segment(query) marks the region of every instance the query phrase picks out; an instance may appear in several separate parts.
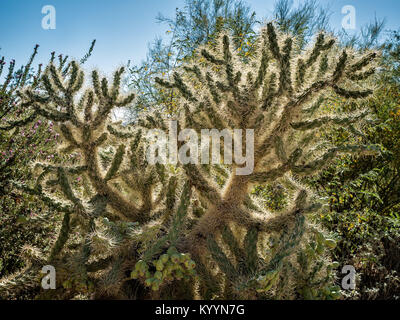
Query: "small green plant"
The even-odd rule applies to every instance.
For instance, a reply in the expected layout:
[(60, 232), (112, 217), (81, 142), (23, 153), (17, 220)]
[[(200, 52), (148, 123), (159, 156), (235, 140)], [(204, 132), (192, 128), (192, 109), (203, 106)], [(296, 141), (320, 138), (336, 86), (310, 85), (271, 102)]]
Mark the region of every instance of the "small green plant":
[(195, 275), (195, 262), (191, 259), (189, 254), (179, 253), (175, 247), (171, 247), (156, 260), (152, 260), (152, 268), (145, 262), (141, 260), (136, 263), (134, 271), (132, 271), (131, 276), (134, 279), (143, 278), (146, 286), (151, 288), (154, 291), (158, 291), (161, 286), (176, 279), (176, 280), (189, 279)]

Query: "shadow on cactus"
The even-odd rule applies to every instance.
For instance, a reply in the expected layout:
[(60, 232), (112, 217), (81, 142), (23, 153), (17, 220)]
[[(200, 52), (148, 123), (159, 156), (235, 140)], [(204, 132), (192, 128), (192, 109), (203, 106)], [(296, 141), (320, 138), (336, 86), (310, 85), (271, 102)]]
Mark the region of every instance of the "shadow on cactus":
[[(96, 71), (91, 74), (91, 88), (84, 89), (84, 73), (74, 61), (63, 72), (63, 66), (49, 65), (41, 78), (42, 90), (22, 90), (19, 96), (40, 115), (55, 123), (63, 141), (57, 150), (60, 161), (34, 164), (37, 172), (37, 183), (17, 186), (28, 192), (37, 195), (63, 215), (63, 221), (51, 252), (40, 254), (40, 261), (33, 262), (28, 270), (0, 283), (0, 290), (8, 290), (19, 281), (36, 278), (42, 263), (54, 265), (57, 271), (57, 283), (65, 285), (52, 292), (44, 292), (42, 298), (74, 298), (80, 294), (95, 298), (177, 298), (255, 299), (338, 298), (338, 291), (330, 270), (335, 266), (325, 259), (324, 251), (334, 244), (334, 240), (321, 240), (324, 235), (307, 217), (314, 212), (325, 209), (323, 204), (310, 189), (300, 182), (302, 178), (316, 174), (340, 153), (377, 152), (376, 147), (364, 145), (331, 146), (317, 134), (319, 128), (326, 126), (357, 126), (362, 124), (367, 113), (320, 116), (318, 112), (325, 96), (332, 92), (350, 99), (362, 99), (373, 92), (363, 88), (374, 69), (375, 52), (367, 52), (362, 56), (350, 50), (341, 50), (329, 36), (321, 33), (308, 50), (299, 50), (295, 38), (277, 32), (271, 23), (260, 32), (255, 53), (244, 61), (231, 45), (229, 35), (221, 35), (220, 44), (212, 49), (205, 47), (198, 50), (197, 60), (180, 68), (167, 79), (156, 79), (159, 85), (174, 89), (179, 97), (179, 110), (175, 116), (180, 129), (190, 128), (199, 132), (203, 129), (255, 129), (254, 171), (247, 175), (235, 175), (238, 165), (149, 165), (145, 155), (148, 144), (145, 134), (151, 128), (167, 129), (167, 117), (154, 110), (129, 127), (111, 122), (111, 110), (134, 103), (134, 95), (122, 96), (120, 87), (123, 68), (115, 72), (111, 84)], [(271, 212), (252, 191), (257, 185), (282, 184), (288, 199), (280, 211)], [(81, 157), (72, 161), (69, 156), (77, 152)]]

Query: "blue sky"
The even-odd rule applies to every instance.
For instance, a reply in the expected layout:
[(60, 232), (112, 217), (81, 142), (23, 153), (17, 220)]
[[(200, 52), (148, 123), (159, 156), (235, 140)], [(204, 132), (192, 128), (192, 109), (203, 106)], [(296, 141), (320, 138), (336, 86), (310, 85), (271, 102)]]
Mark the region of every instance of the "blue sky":
[[(7, 60), (16, 59), (18, 65), (25, 64), (36, 43), (40, 45), (38, 58), (35, 62), (47, 62), (51, 51), (67, 54), (76, 58), (81, 58), (93, 39), (97, 39), (95, 51), (87, 64), (89, 68), (97, 67), (105, 72), (111, 72), (114, 68), (131, 60), (135, 63), (139, 63), (146, 55), (148, 43), (152, 41), (156, 36), (164, 36), (169, 26), (156, 23), (156, 16), (160, 13), (166, 16), (173, 16), (176, 7), (182, 7), (185, 0), (1, 0), (0, 23), (1, 34), (0, 39), (0, 56), (5, 56)], [(343, 16), (341, 12), (342, 7), (346, 5), (352, 5), (356, 8), (357, 28), (374, 18), (375, 14), (379, 18), (386, 17), (387, 21), (386, 29), (400, 29), (400, 0), (321, 0), (318, 2), (324, 5), (329, 4), (332, 12), (331, 25), (335, 28), (340, 28)], [(260, 19), (270, 16), (275, 0), (246, 0)], [(44, 16), (41, 11), (44, 5), (53, 5), (56, 10), (56, 30), (44, 30), (41, 26), (41, 21)]]

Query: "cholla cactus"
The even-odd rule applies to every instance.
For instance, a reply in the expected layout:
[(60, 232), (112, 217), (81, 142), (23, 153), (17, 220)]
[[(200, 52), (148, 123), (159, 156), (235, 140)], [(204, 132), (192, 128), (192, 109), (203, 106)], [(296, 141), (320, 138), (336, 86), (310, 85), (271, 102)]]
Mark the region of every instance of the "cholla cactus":
[[(225, 182), (222, 187), (209, 178), (210, 167), (190, 165), (184, 166), (186, 175), (205, 205), (205, 212), (181, 243), (183, 250), (188, 251), (200, 262), (206, 263), (207, 252), (211, 251), (221, 271), (234, 282), (244, 273), (237, 272), (243, 255), (236, 256), (236, 268), (213, 239), (232, 226), (244, 229), (244, 245), (248, 255), (245, 261), (253, 260), (253, 265), (258, 263), (257, 243), (263, 234), (281, 234), (293, 230), (298, 230), (291, 240), (283, 238), (276, 257), (264, 257), (263, 261), (271, 260), (267, 267), (247, 268), (247, 276), (275, 272), (282, 267), (283, 259), (302, 243), (300, 234), (313, 229), (304, 222), (299, 230), (300, 217), (321, 207), (313, 199), (312, 191), (299, 183), (300, 178), (316, 174), (340, 153), (359, 152), (374, 152), (374, 146), (350, 145), (339, 147), (331, 147), (318, 136), (317, 130), (324, 126), (336, 125), (347, 126), (354, 132), (356, 124), (367, 115), (366, 111), (351, 115), (318, 116), (318, 110), (327, 95), (332, 92), (343, 97), (357, 99), (366, 97), (373, 92), (369, 89), (362, 89), (362, 84), (375, 70), (371, 65), (376, 56), (376, 52), (368, 52), (361, 56), (350, 50), (341, 50), (335, 45), (335, 41), (321, 32), (312, 47), (304, 51), (296, 47), (296, 39), (288, 35), (278, 34), (271, 23), (261, 31), (254, 55), (243, 60), (231, 45), (229, 35), (222, 36), (220, 45), (211, 51), (207, 48), (200, 49), (197, 62), (183, 66), (182, 71), (173, 74), (173, 82), (157, 79), (161, 86), (176, 88), (181, 95), (182, 111), (180, 117), (181, 128), (206, 129), (254, 129), (255, 134), (254, 153), (254, 171), (248, 175), (236, 175), (235, 171), (239, 166), (234, 164), (225, 169)], [(293, 200), (288, 210), (275, 215), (261, 210), (255, 210), (249, 198), (249, 193), (254, 185), (271, 183), (280, 180), (290, 187)], [(221, 235), (226, 245), (234, 252), (239, 252), (239, 240), (235, 240), (229, 233)]]
[[(130, 249), (128, 241), (134, 237), (133, 231), (138, 223), (143, 225), (151, 221), (168, 189), (168, 182), (162, 168), (155, 166), (148, 166), (145, 160), (140, 140), (141, 132), (119, 132), (116, 125), (112, 126), (110, 122), (110, 114), (113, 108), (126, 106), (134, 100), (134, 94), (122, 97), (119, 92), (123, 67), (115, 73), (112, 86), (108, 85), (106, 78), (100, 82), (98, 72), (92, 72), (92, 88), (80, 93), (84, 82), (84, 74), (75, 61), (65, 66), (65, 62), (60, 60), (58, 67), (53, 62), (47, 67), (41, 79), (42, 90), (27, 90), (19, 93), (24, 105), (29, 106), (35, 111), (34, 115), (44, 117), (53, 123), (55, 128), (61, 136), (63, 144), (58, 146), (56, 157), (51, 161), (34, 163), (33, 166), (38, 174), (35, 185), (15, 185), (27, 192), (39, 196), (51, 207), (64, 215), (59, 235), (47, 257), (41, 260), (58, 267), (59, 279), (68, 290), (75, 286), (88, 289), (92, 285), (88, 273), (104, 269), (113, 263), (113, 268), (109, 277), (114, 277), (113, 285), (121, 283), (120, 278), (124, 278), (125, 265), (120, 263), (124, 253), (118, 248)], [(0, 284), (0, 288), (6, 289), (14, 282), (9, 279)], [(32, 268), (38, 269), (39, 265), (33, 264), (25, 273), (32, 274)], [(27, 275), (16, 275), (13, 279), (23, 278)], [(125, 140), (132, 138), (127, 148)], [(68, 263), (59, 263), (66, 259)], [(154, 190), (158, 182), (159, 188)], [(73, 235), (79, 232), (79, 236)]]
[[(299, 271), (303, 265), (305, 273), (313, 265), (312, 281), (329, 280), (329, 274), (314, 257), (322, 252), (325, 245), (333, 244), (305, 219), (307, 214), (320, 208), (311, 191), (300, 182), (301, 177), (312, 175), (320, 170), (339, 153), (369, 151), (369, 146), (351, 145), (341, 148), (331, 148), (315, 134), (315, 130), (326, 125), (344, 125), (353, 128), (366, 114), (315, 117), (322, 97), (332, 90), (342, 96), (358, 99), (368, 96), (372, 91), (359, 89), (358, 83), (373, 73), (373, 69), (367, 69), (376, 55), (373, 51), (360, 58), (355, 52), (339, 51), (334, 41), (323, 34), (319, 35), (313, 47), (304, 52), (297, 48), (295, 39), (277, 33), (271, 23), (260, 34), (255, 53), (244, 58), (232, 49), (228, 34), (222, 37), (221, 44), (211, 51), (205, 47), (199, 50), (200, 61), (183, 67), (181, 72), (173, 73), (174, 82), (156, 79), (163, 86), (177, 89), (181, 96), (178, 118), (180, 128), (205, 129), (255, 129), (254, 171), (247, 175), (236, 175), (239, 165), (150, 165), (144, 155), (148, 142), (143, 136), (148, 127), (168, 130), (164, 118), (158, 113), (150, 114), (133, 127), (125, 127), (111, 122), (112, 108), (126, 106), (134, 101), (134, 95), (120, 96), (120, 85), (123, 68), (116, 71), (111, 87), (106, 78), (100, 79), (97, 71), (92, 71), (92, 87), (83, 91), (84, 75), (77, 63), (71, 62), (63, 72), (63, 65), (50, 64), (41, 78), (43, 90), (36, 92), (29, 89), (20, 93), (24, 103), (35, 109), (35, 114), (43, 116), (54, 123), (65, 144), (59, 146), (53, 163), (35, 163), (38, 179), (34, 185), (18, 185), (25, 190), (37, 195), (64, 215), (59, 235), (47, 257), (40, 260), (56, 266), (58, 279), (65, 285), (61, 297), (69, 297), (77, 292), (94, 291), (99, 295), (134, 297), (128, 294), (130, 273), (134, 285), (142, 285), (143, 297), (257, 298), (271, 296), (272, 289), (281, 298), (292, 298), (300, 288), (311, 298), (304, 275)], [(293, 198), (286, 209), (278, 213), (272, 213), (257, 205), (257, 200), (251, 193), (253, 186), (280, 181)], [(294, 275), (285, 285), (283, 273)], [(143, 289), (145, 285), (155, 291), (153, 295)], [(0, 288), (4, 288), (11, 282), (2, 282)], [(311, 244), (314, 238), (318, 238), (318, 245)], [(296, 288), (296, 279), (303, 282)], [(26, 271), (31, 273), (37, 263)], [(179, 282), (185, 286), (180, 290)]]

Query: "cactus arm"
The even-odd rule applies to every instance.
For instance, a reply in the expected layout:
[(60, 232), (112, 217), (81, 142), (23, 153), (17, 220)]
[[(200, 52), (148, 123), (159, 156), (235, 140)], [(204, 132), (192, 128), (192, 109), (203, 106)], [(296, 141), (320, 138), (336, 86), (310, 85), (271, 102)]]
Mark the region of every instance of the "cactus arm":
[(327, 124), (344, 125), (349, 125), (358, 121), (368, 115), (368, 112), (361, 112), (360, 114), (355, 116), (341, 117), (324, 117), (311, 120), (308, 120), (299, 122), (291, 123), (291, 126), (293, 129), (302, 131), (315, 129)]
[(221, 203), (222, 199), (221, 195), (209, 180), (204, 177), (204, 176), (196, 166), (192, 165), (186, 165), (184, 168), (189, 180), (194, 187), (201, 193), (201, 195), (211, 203), (216, 204)]
[(0, 130), (8, 131), (14, 128), (23, 126), (35, 120), (37, 116), (38, 115), (34, 113), (26, 117), (26, 118), (14, 121), (7, 121), (7, 126), (0, 126)]

